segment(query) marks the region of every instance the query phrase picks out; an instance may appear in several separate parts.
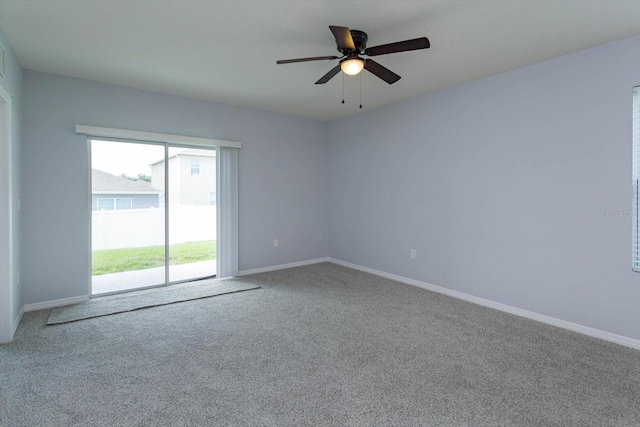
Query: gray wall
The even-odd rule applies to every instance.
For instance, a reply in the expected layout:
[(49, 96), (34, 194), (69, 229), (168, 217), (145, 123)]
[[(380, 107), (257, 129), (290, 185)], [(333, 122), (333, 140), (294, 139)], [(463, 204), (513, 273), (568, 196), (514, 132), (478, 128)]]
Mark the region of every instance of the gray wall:
[[(627, 213), (631, 208), (632, 160), (632, 87), (640, 84), (640, 37), (633, 37), (330, 123), (328, 137), (327, 184), (331, 257), (440, 286), (640, 340), (640, 274), (631, 271), (631, 219)], [(410, 248), (417, 250), (417, 260), (409, 259)], [(617, 212), (609, 218), (604, 211)]]
[[(24, 151), (23, 180), (23, 265), (24, 303), (28, 304), (87, 294), (89, 269), (88, 238), (89, 171), (86, 138), (74, 133), (75, 124), (81, 124), (241, 141), (243, 145), (240, 155), (239, 268), (243, 270), (328, 256), (326, 199), (323, 176), (325, 158), (326, 126), (323, 122), (150, 92), (30, 71), (24, 71)], [(280, 238), (280, 248), (273, 249), (273, 238)]]
[(13, 268), (14, 272), (13, 283), (13, 311), (16, 316), (22, 306), (22, 277), (20, 270), (21, 226), (21, 213), (17, 212), (18, 200), (21, 196), (21, 170), (23, 107), (23, 71), (4, 33), (0, 29), (0, 39), (5, 49), (5, 78), (0, 77), (0, 84), (12, 98), (12, 182), (13, 204)]

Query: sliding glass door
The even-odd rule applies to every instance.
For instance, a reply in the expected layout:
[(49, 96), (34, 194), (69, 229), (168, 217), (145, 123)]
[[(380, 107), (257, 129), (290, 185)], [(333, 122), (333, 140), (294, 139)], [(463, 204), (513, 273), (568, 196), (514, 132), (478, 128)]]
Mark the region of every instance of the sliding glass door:
[(92, 295), (104, 294), (149, 287), (165, 284), (165, 212), (164, 207), (165, 185), (163, 180), (152, 182), (151, 164), (165, 156), (165, 147), (161, 145), (142, 144), (96, 140), (91, 142), (91, 203)]
[(168, 152), (169, 186), (168, 206), (169, 224), (169, 282), (178, 282), (216, 275), (216, 150), (210, 150), (170, 147)]
[(91, 140), (91, 248), (92, 252), (91, 281), (91, 295), (101, 295), (129, 291), (216, 276), (216, 149), (195, 149), (169, 144), (160, 144), (97, 140)]

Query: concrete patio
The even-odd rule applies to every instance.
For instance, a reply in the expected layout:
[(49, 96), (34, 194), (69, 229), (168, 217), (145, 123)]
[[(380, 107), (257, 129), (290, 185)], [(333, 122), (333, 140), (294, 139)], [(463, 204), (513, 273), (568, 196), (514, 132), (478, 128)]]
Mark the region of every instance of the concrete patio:
[[(165, 284), (165, 267), (158, 267), (147, 269), (101, 275), (92, 277), (92, 295), (96, 295), (114, 292), (118, 292), (137, 289), (157, 285)], [(217, 267), (216, 260), (204, 261), (170, 266), (169, 275), (169, 280), (173, 282), (212, 276), (216, 274)]]

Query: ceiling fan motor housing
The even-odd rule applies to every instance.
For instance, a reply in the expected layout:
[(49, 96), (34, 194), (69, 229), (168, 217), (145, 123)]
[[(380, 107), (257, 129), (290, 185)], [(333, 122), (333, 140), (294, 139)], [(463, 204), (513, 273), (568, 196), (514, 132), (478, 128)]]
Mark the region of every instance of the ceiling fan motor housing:
[[(368, 39), (368, 35), (364, 32), (359, 30), (350, 30), (351, 35), (356, 49), (355, 52), (345, 51), (338, 45), (337, 50), (345, 55), (349, 56), (353, 56), (354, 52), (357, 56), (357, 54), (362, 54), (365, 50)], [(350, 52), (352, 55), (349, 55)]]

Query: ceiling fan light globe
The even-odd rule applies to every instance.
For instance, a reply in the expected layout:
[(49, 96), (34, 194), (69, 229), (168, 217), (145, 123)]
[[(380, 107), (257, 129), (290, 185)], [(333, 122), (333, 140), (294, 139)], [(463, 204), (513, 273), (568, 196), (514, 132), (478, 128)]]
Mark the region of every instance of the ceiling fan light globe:
[(356, 75), (361, 72), (364, 67), (364, 62), (362, 59), (355, 58), (349, 59), (344, 61), (340, 64), (342, 72), (348, 75)]

